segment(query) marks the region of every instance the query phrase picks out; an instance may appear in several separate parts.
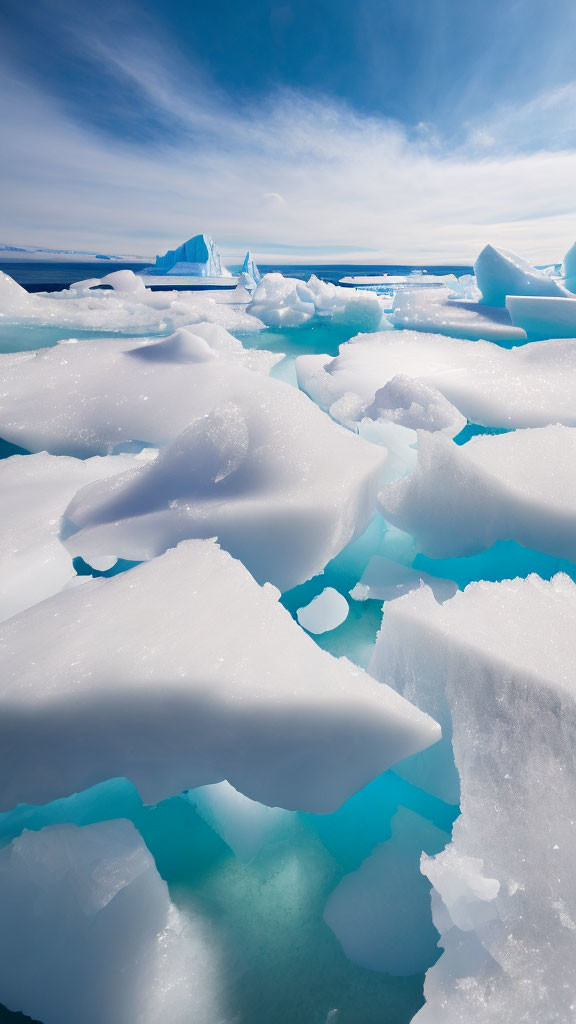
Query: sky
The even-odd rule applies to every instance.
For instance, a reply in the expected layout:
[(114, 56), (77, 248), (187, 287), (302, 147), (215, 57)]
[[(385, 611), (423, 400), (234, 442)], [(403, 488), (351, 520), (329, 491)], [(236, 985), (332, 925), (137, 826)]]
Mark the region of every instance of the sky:
[(199, 232), (211, 233), (226, 256), (239, 256), (249, 247), (262, 262), (470, 262), (486, 242), (511, 248), (539, 264), (559, 261), (576, 238), (576, 3), (572, 0), (272, 0), (209, 0), (32, 0), (28, 3), (0, 0), (0, 242), (153, 256)]

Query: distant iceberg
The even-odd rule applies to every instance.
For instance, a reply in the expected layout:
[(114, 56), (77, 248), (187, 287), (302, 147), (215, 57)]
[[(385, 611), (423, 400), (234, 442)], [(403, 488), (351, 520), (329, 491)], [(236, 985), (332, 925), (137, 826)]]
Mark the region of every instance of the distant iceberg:
[(229, 271), (223, 266), (220, 254), (212, 238), (203, 234), (198, 234), (173, 250), (169, 250), (164, 256), (157, 256), (155, 265), (146, 268), (145, 273), (150, 275), (177, 276), (212, 277), (230, 276)]
[(245, 275), (250, 281), (254, 283), (254, 288), (260, 283), (262, 276), (251, 252), (248, 249), (240, 272)]

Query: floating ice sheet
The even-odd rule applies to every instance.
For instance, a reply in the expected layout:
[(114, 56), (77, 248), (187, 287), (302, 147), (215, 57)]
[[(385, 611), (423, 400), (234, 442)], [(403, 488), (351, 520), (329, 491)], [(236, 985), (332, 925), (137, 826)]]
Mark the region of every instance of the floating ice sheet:
[(386, 519), (402, 530), (414, 536), (418, 552), (438, 558), (471, 555), (490, 547), (497, 541), (512, 539), (525, 547), (542, 551), (553, 556), (576, 561), (576, 428), (549, 426), (495, 435), (477, 436), (461, 446), (438, 434), (420, 433), (416, 468), (407, 478), (387, 485), (379, 498), (380, 509)]
[(0, 630), (1, 693), (0, 697), (1, 807), (7, 809), (19, 802), (43, 803), (110, 778), (128, 777), (149, 803), (185, 789), (228, 779), (237, 789), (262, 803), (322, 812), (336, 808), (350, 794), (396, 762), (440, 738), (437, 724), (344, 659), (336, 660), (318, 648), (279, 603), (274, 587), (259, 587), (244, 567), (210, 541), (188, 541), (162, 556), (109, 580), (97, 580), (50, 598), (4, 623)]
[(489, 342), (452, 339), (438, 335), (407, 331), (396, 331), (357, 337), (341, 347), (335, 360), (325, 356), (301, 356), (295, 361), (299, 384), (322, 408), (328, 409), (347, 392), (353, 392), (364, 403), (372, 402), (377, 391), (399, 374), (417, 378), (442, 393), (469, 421), (491, 427), (515, 427), (540, 426), (557, 422), (576, 426), (576, 409), (573, 398), (576, 391), (576, 347), (570, 340), (558, 339), (537, 342), (508, 350)]
[(398, 328), (442, 334), (452, 337), (474, 340), (482, 339), (492, 341), (510, 347), (526, 340), (526, 334), (521, 325), (514, 325), (508, 310), (458, 298), (450, 288), (435, 288), (431, 289), (411, 289), (401, 290), (396, 293), (393, 310), (388, 319)]

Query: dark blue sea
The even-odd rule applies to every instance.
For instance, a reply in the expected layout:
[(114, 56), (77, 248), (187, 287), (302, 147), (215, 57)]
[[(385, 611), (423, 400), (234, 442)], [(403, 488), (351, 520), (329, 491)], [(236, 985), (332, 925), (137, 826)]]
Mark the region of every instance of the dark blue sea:
[[(29, 261), (20, 260), (18, 261), (0, 261), (0, 269), (13, 278), (30, 292), (43, 291), (57, 291), (68, 287), (76, 281), (94, 277), (102, 277), (116, 270), (129, 269), (137, 272), (142, 270), (146, 264), (110, 261), (86, 262)], [(336, 283), (344, 276), (353, 275), (380, 275), (386, 273), (392, 275), (400, 275), (407, 274), (415, 270), (425, 270), (430, 274), (444, 274), (453, 273), (458, 276), (471, 272), (472, 267), (466, 266), (370, 265), (333, 264), (327, 265), (294, 264), (288, 265), (261, 265), (259, 267), (262, 273), (280, 271), (286, 276), (307, 280), (311, 274), (315, 274), (323, 280)]]

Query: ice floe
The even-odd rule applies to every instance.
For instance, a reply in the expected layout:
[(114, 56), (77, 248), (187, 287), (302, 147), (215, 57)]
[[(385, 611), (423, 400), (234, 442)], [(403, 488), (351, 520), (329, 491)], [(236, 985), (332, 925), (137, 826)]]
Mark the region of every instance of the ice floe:
[(185, 915), (176, 908), (145, 844), (130, 821), (116, 820), (80, 827), (72, 825), (50, 827), (37, 832), (26, 831), (0, 852), (0, 890), (3, 924), (0, 940), (0, 992), (3, 1004), (49, 1024), (155, 1024), (164, 1019), (176, 1023), (214, 1024), (225, 1019), (224, 983), (216, 944), (202, 918), (189, 909)]
[(418, 550), (427, 555), (440, 558), (475, 554), (500, 540), (514, 540), (523, 546), (576, 562), (576, 429), (562, 426), (550, 426), (542, 428), (524, 429), (498, 435), (476, 436), (460, 447), (439, 434), (420, 433), (416, 469), (408, 476), (387, 486), (378, 498), (382, 513), (388, 521), (414, 537)]
[(390, 321), (399, 329), (417, 330), (472, 340), (484, 339), (509, 346), (522, 343), (527, 337), (524, 329), (512, 321), (508, 310), (460, 298), (451, 288), (434, 288), (430, 289), (404, 289), (397, 292), (394, 299), (393, 309), (389, 316)]
[(439, 726), (393, 691), (381, 686), (345, 659), (336, 660), (321, 650), (278, 603), (278, 592), (268, 584), (261, 588), (241, 564), (210, 541), (190, 541), (113, 579), (96, 580), (52, 597), (2, 624), (0, 631), (2, 767), (0, 805), (4, 810), (20, 802), (42, 803), (115, 777), (129, 777), (149, 803), (185, 789), (227, 780), (238, 790), (262, 803), (319, 812), (331, 811), (357, 789), (398, 761), (439, 739)]
[(390, 327), (385, 315), (383, 301), (374, 293), (349, 290), (320, 280), (314, 274), (306, 283), (298, 279), (286, 277), (279, 273), (268, 273), (262, 278), (253, 295), (251, 304), (247, 308), (247, 312), (269, 326), (278, 327), (298, 326), (309, 321), (316, 315), (331, 318), (333, 322), (348, 325), (354, 330), (373, 331)]
[(358, 396), (360, 404), (373, 402), (377, 391), (398, 375), (416, 378), (440, 392), (469, 422), (498, 427), (526, 427), (560, 423), (576, 426), (576, 409), (573, 398), (576, 391), (576, 346), (569, 338), (535, 342), (508, 350), (490, 342), (452, 339), (438, 335), (407, 331), (396, 331), (360, 336), (341, 346), (338, 357), (304, 355), (295, 359), (299, 385), (325, 410), (349, 392)]
[(73, 495), (87, 483), (143, 465), (154, 453), (148, 450), (139, 455), (125, 455), (114, 457), (96, 457), (84, 461), (66, 457), (55, 457), (44, 452), (34, 455), (16, 456), (0, 461), (0, 488), (2, 495), (0, 510), (0, 619), (5, 619), (60, 591), (75, 575), (71, 555), (59, 539), (61, 516)]
[(387, 607), (371, 670), (430, 712), (451, 719), (453, 749), (462, 789), (462, 814), (455, 824), (452, 844), (433, 860), (423, 857), (423, 869), (434, 885), (433, 912), (444, 953), (427, 975), (425, 987), (426, 1005), (414, 1019), (420, 1024), (457, 1024), (529, 1021), (565, 1022), (571, 1019), (576, 995), (574, 975), (570, 968), (576, 953), (576, 904), (572, 882), (576, 821), (572, 811), (576, 797), (574, 754), (576, 719), (573, 679), (576, 584), (561, 574), (546, 582), (533, 575), (525, 580), (473, 584), (440, 606), (427, 589), (407, 595)]
[(513, 295), (536, 296), (566, 296), (566, 290), (559, 281), (547, 274), (534, 268), (530, 263), (512, 251), (497, 248), (488, 244), (476, 259), (474, 267), (477, 284), (482, 296), (482, 301), (490, 306), (505, 306), (507, 296)]

